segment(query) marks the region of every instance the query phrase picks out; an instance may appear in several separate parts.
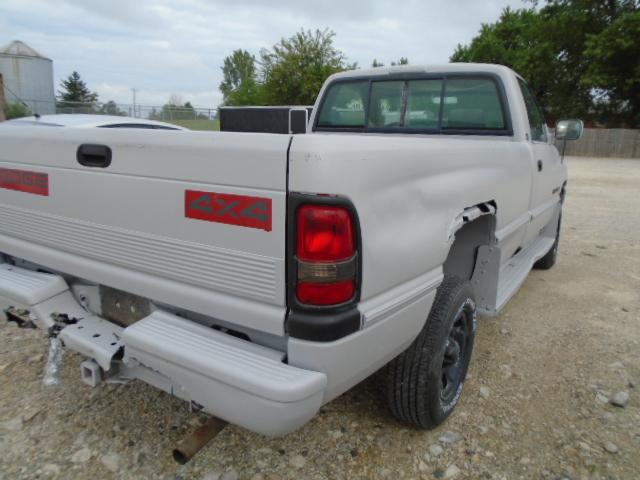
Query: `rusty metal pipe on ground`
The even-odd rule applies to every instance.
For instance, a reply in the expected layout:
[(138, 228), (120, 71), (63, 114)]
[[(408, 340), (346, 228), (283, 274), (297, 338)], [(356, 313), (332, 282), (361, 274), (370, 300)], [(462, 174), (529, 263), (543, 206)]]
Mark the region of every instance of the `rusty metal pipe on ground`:
[(179, 443), (173, 451), (173, 457), (176, 462), (182, 465), (186, 464), (197, 453), (211, 440), (224, 429), (228, 422), (216, 417), (210, 417), (204, 424), (188, 435)]

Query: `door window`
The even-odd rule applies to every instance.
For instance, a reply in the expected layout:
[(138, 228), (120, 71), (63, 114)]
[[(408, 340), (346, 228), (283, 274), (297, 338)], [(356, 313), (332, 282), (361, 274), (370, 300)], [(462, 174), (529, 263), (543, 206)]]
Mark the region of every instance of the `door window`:
[(541, 109), (529, 87), (520, 77), (518, 80), (525, 104), (531, 132), (531, 141), (547, 142), (547, 138), (544, 117)]

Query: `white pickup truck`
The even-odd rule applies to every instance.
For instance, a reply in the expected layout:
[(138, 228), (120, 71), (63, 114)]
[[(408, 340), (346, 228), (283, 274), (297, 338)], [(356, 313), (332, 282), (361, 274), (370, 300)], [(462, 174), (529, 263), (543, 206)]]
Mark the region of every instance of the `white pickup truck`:
[[(46, 328), (68, 349), (86, 356), (80, 372), (85, 382), (141, 380), (179, 397), (217, 417), (265, 435), (282, 435), (304, 425), (322, 406), (384, 366), (389, 407), (400, 420), (430, 429), (449, 416), (460, 397), (476, 331), (476, 314), (495, 315), (522, 284), (533, 265), (549, 269), (555, 262), (567, 171), (526, 82), (507, 67), (480, 64), (453, 64), (431, 67), (398, 67), (351, 71), (331, 76), (323, 86), (303, 134), (285, 134), (58, 128), (8, 125), (0, 127), (0, 305), (8, 320)], [(581, 134), (581, 121), (559, 123), (557, 138), (574, 139)]]

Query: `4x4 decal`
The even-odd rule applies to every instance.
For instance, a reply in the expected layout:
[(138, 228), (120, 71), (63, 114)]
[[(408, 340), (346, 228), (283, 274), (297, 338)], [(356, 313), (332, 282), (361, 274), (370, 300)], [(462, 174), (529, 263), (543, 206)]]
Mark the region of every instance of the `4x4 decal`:
[(272, 200), (268, 198), (198, 191), (185, 190), (185, 216), (188, 218), (260, 229), (267, 231), (272, 231)]
[(0, 188), (18, 191), (43, 196), (49, 196), (49, 178), (47, 173), (38, 172), (23, 170), (0, 168)]

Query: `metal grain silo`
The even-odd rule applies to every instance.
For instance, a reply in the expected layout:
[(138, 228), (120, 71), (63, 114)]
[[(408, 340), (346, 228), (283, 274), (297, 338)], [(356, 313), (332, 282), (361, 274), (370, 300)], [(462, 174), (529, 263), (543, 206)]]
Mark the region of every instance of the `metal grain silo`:
[(53, 76), (53, 64), (52, 60), (43, 56), (21, 41), (14, 41), (7, 46), (0, 48), (0, 72), (3, 76), (5, 88), (5, 98), (7, 102), (15, 102), (21, 100), (28, 105), (33, 113), (46, 114), (55, 114), (55, 104)]

